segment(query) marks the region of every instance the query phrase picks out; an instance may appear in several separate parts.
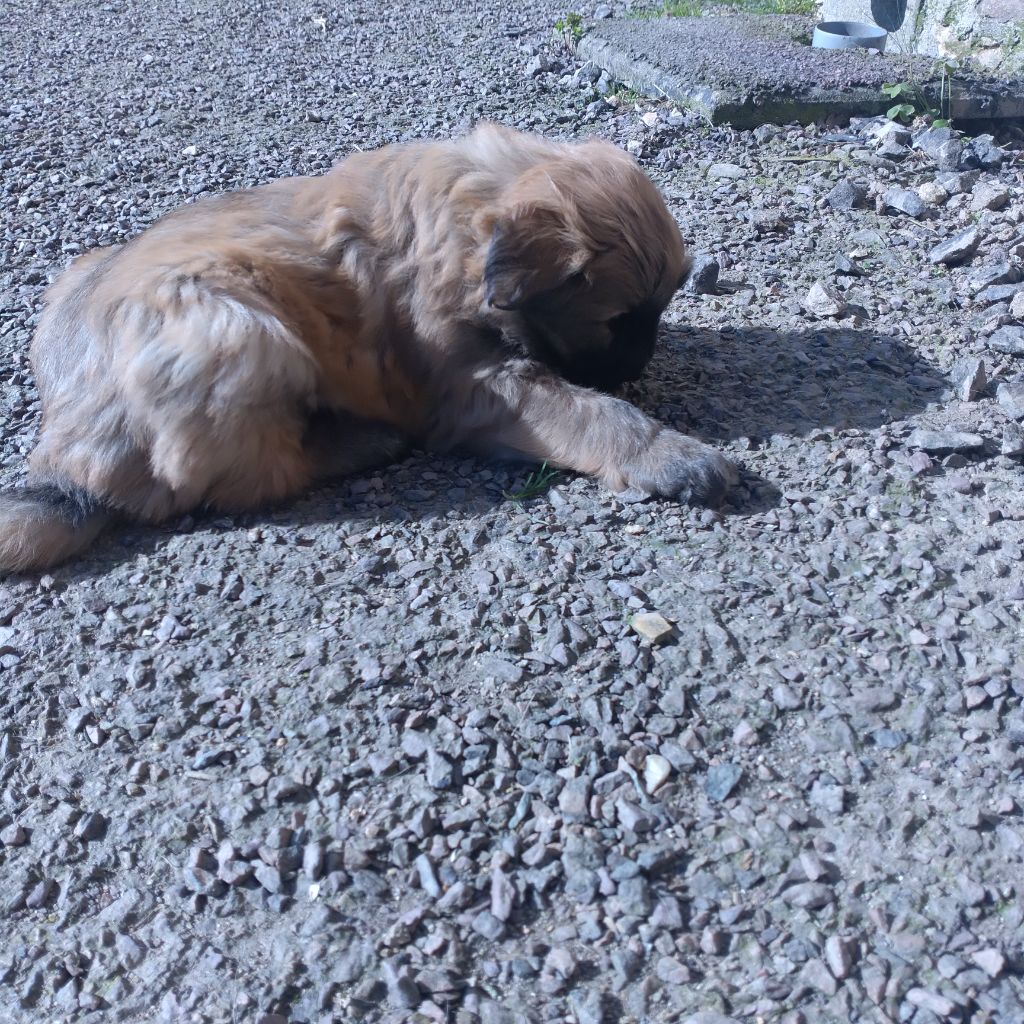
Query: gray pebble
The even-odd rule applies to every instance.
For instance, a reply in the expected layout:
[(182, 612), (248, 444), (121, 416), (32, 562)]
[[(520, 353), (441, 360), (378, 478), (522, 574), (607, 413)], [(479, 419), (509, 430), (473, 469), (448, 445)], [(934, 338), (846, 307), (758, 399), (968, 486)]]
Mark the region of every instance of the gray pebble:
[(736, 764), (725, 762), (709, 767), (704, 783), (704, 789), (710, 799), (717, 802), (721, 802), (728, 798), (740, 781), (742, 774), (742, 768)]
[(987, 342), (987, 347), (994, 351), (1019, 356), (1024, 356), (1024, 327), (1014, 326), (1005, 326), (1000, 328), (991, 335)]
[(472, 919), (472, 927), (475, 932), (492, 941), (497, 941), (505, 935), (505, 924), (490, 911), (482, 911)]
[(1024, 383), (1001, 383), (997, 389), (997, 399), (1000, 405), (1007, 415), (1016, 420), (1024, 420)]
[(839, 181), (825, 196), (825, 202), (835, 210), (851, 210), (863, 204), (867, 193), (866, 187), (845, 178)]
[(74, 832), (76, 837), (85, 841), (90, 841), (102, 838), (107, 830), (108, 822), (106, 818), (97, 812), (91, 812), (83, 815), (75, 825)]
[(686, 286), (688, 291), (694, 294), (716, 294), (720, 268), (718, 261), (709, 255), (697, 255), (694, 259), (693, 267)]
[(885, 208), (897, 211), (913, 218), (919, 218), (927, 212), (927, 207), (915, 191), (906, 189), (891, 188), (883, 194), (882, 199)]
[(833, 902), (835, 897), (831, 888), (821, 883), (813, 882), (807, 882), (794, 885), (784, 890), (782, 894), (783, 899), (790, 905), (805, 909), (819, 909)]

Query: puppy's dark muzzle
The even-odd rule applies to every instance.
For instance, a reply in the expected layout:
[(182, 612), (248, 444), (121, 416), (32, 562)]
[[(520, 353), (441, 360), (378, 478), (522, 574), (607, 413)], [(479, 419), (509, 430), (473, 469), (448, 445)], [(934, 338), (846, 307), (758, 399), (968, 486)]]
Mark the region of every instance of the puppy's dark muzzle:
[(614, 391), (625, 383), (640, 379), (653, 353), (655, 338), (633, 339), (627, 342), (615, 340), (607, 351), (587, 354), (576, 358), (562, 368), (563, 375), (573, 383), (605, 391)]
[(657, 338), (658, 318), (642, 317), (630, 312), (611, 321), (612, 339), (608, 348), (604, 351), (588, 353), (577, 358), (565, 371), (567, 378), (576, 383), (606, 391), (617, 390), (623, 383), (639, 380), (653, 355)]

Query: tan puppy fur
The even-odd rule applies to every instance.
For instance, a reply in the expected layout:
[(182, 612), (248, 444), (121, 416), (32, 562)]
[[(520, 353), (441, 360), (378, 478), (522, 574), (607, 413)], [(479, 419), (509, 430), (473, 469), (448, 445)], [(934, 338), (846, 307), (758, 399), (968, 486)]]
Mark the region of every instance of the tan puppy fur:
[(31, 354), (44, 409), (26, 490), (0, 495), (0, 569), (26, 569), (54, 564), (90, 543), (112, 513), (154, 522), (199, 507), (246, 510), (298, 494), (317, 477), (362, 469), (396, 458), (410, 441), (440, 450), (462, 444), (483, 453), (534, 459), (595, 476), (614, 491), (628, 488), (699, 503), (717, 502), (735, 475), (732, 466), (712, 449), (656, 423), (633, 406), (600, 392), (639, 376), (653, 351), (659, 316), (690, 268), (679, 231), (655, 188), (629, 156), (604, 141), (567, 146), (487, 124), (460, 141), (400, 145), (349, 157), (324, 176), (289, 179), (180, 208), (122, 247), (99, 250), (78, 259), (50, 289)]

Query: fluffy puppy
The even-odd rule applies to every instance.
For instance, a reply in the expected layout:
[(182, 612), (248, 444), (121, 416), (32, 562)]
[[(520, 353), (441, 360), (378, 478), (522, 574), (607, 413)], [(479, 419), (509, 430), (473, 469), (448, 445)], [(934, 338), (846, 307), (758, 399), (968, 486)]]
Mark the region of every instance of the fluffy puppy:
[(629, 156), (604, 141), (564, 145), (489, 124), (458, 141), (409, 144), (351, 156), (324, 176), (293, 178), (189, 205), (169, 214), (129, 243), (79, 258), (49, 290), (31, 354), (44, 414), (25, 489), (0, 494), (0, 570), (51, 566), (84, 548), (114, 514), (154, 523), (199, 507), (241, 511), (289, 498), (321, 477), (365, 469), (398, 457), (410, 442), (440, 451), (460, 444), (486, 455), (517, 456), (592, 475), (614, 491), (627, 489), (699, 503), (716, 503), (735, 476), (734, 467), (715, 450), (661, 425), (607, 391), (640, 376), (654, 349), (660, 315), (688, 273), (689, 263), (679, 231), (657, 190)]

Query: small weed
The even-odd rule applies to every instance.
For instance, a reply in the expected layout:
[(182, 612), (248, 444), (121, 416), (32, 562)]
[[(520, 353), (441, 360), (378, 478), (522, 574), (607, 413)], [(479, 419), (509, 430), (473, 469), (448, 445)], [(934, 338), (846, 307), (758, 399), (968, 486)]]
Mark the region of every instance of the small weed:
[(818, 4), (816, 0), (737, 0), (731, 5), (745, 12), (760, 14), (778, 14), (782, 15), (795, 14), (816, 14)]
[(883, 492), (883, 499), (879, 504), (880, 511), (891, 517), (899, 516), (904, 506), (914, 506), (920, 494), (919, 489), (915, 482), (892, 479), (886, 485)]
[(907, 123), (918, 114), (928, 117), (933, 127), (949, 127), (952, 122), (951, 112), (953, 79), (958, 67), (955, 61), (947, 59), (937, 60), (931, 70), (932, 77), (939, 76), (939, 88), (938, 107), (933, 107), (917, 77), (917, 62), (912, 55), (908, 68), (908, 80), (901, 82), (883, 84), (882, 91), (886, 97), (898, 101), (885, 112), (888, 118)]
[(640, 102), (645, 98), (643, 94), (636, 90), (628, 87), (626, 87), (618, 91), (619, 98), (622, 103), (631, 104), (635, 104)]
[(631, 12), (631, 16), (638, 19), (647, 20), (665, 17), (698, 17), (702, 14), (701, 3), (697, 0), (662, 0), (662, 5), (655, 7), (642, 9)]
[(723, 8), (744, 13), (785, 15), (790, 14), (816, 14), (819, 0), (662, 0), (660, 6), (650, 7), (632, 12), (632, 16), (641, 19), (651, 19), (665, 17), (700, 17), (707, 8)]
[(562, 37), (565, 47), (573, 51), (583, 35), (583, 17), (579, 13), (569, 12), (557, 21), (554, 26), (555, 31)]
[(1001, 899), (993, 905), (993, 913), (999, 916), (1005, 915), (1010, 909), (1012, 905), (1012, 901), (1005, 899)]
[(915, 90), (915, 86), (908, 82), (886, 84), (882, 85), (882, 92), (888, 99), (899, 99), (903, 97), (912, 98), (914, 102), (899, 102), (888, 109), (886, 114), (888, 118), (905, 122), (911, 120), (917, 112), (917, 104), (919, 100)]
[(547, 490), (551, 483), (560, 475), (558, 470), (549, 468), (546, 459), (541, 465), (539, 469), (529, 474), (520, 490), (512, 492), (504, 491), (503, 495), (508, 501), (521, 502), (537, 496)]
[(665, 16), (674, 17), (699, 17), (702, 13), (701, 8), (701, 4), (695, 0), (663, 0), (662, 12)]
[(614, 96), (622, 106), (634, 105), (644, 100), (649, 100), (651, 97), (646, 97), (641, 93), (636, 90), (621, 83), (611, 83), (608, 97)]

